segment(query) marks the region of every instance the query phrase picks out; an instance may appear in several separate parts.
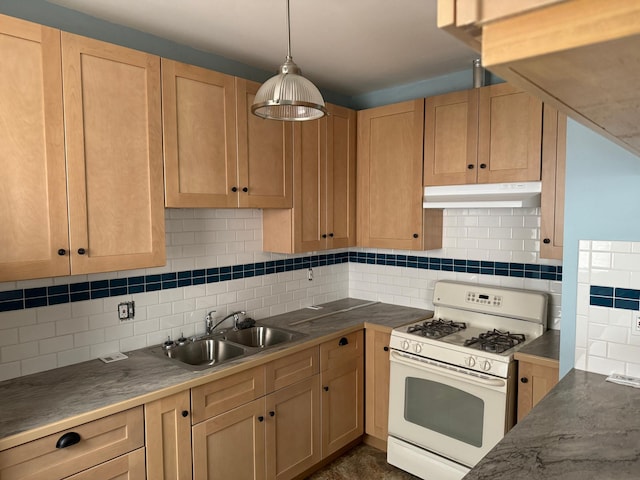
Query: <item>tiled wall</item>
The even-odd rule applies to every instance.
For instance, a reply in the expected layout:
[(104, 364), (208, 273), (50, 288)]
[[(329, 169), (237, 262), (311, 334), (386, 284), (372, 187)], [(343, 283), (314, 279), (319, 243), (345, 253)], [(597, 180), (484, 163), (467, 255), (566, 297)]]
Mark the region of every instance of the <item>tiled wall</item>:
[[(237, 209), (193, 210), (166, 210), (167, 248), (168, 264), (161, 268), (4, 283), (0, 285), (0, 304), (11, 311), (0, 312), (0, 380), (79, 362), (117, 351), (126, 351), (160, 343), (168, 336), (190, 335), (203, 332), (205, 312), (216, 308), (218, 317), (234, 310), (244, 309), (257, 319), (348, 296), (430, 308), (433, 284), (437, 279), (444, 278), (548, 291), (552, 293), (552, 327), (557, 328), (560, 314), (560, 263), (538, 259), (539, 215), (538, 209), (445, 210), (445, 247), (439, 251), (417, 252), (353, 249), (292, 256), (262, 252), (261, 211)], [(136, 316), (132, 321), (119, 322), (115, 308), (119, 302), (132, 299), (136, 302)], [(310, 283), (305, 272), (308, 265), (314, 268), (314, 280)]]
[(640, 330), (636, 331), (633, 325), (640, 315), (638, 311), (640, 295), (640, 242), (588, 241), (580, 241), (579, 248), (575, 364), (576, 368), (602, 374), (620, 373), (640, 377)]

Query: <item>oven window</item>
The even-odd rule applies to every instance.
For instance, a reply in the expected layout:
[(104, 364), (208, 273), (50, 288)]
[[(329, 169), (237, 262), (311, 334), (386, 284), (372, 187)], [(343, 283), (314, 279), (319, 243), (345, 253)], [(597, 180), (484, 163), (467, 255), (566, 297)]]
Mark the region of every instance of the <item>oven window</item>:
[(407, 377), (405, 388), (405, 420), (431, 430), (476, 447), (482, 447), (484, 408), (484, 401), (462, 390), (437, 382), (419, 378)]

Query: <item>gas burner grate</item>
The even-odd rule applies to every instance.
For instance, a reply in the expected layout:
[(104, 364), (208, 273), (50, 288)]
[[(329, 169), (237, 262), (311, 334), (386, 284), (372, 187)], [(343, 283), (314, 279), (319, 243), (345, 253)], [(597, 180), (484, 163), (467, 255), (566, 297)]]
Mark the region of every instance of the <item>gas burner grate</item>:
[(483, 333), (482, 333), (477, 337), (473, 337), (467, 340), (465, 340), (464, 345), (492, 353), (502, 353), (525, 341), (525, 334), (513, 334), (509, 332), (502, 332), (496, 329)]
[(411, 326), (407, 330), (407, 332), (434, 339), (438, 339), (450, 334), (455, 333), (466, 328), (466, 324), (463, 322), (456, 322), (440, 319), (424, 321), (423, 323)]

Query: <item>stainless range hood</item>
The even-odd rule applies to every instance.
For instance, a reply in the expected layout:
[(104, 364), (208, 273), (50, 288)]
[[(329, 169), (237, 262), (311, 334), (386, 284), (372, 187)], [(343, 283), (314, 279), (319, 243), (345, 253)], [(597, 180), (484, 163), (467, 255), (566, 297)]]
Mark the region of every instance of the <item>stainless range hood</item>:
[(436, 209), (447, 208), (501, 208), (536, 207), (540, 207), (541, 182), (521, 182), (515, 183), (478, 184), (449, 186), (436, 186), (424, 187), (423, 207)]

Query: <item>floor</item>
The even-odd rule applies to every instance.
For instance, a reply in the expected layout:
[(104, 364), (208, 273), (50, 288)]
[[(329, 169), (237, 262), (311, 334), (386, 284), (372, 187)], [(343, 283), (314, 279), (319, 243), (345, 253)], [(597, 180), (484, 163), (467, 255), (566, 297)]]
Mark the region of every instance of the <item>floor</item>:
[(341, 480), (364, 479), (399, 480), (419, 480), (419, 478), (412, 475), (391, 465), (386, 462), (386, 453), (364, 444), (361, 444), (356, 447), (309, 477), (305, 480)]

